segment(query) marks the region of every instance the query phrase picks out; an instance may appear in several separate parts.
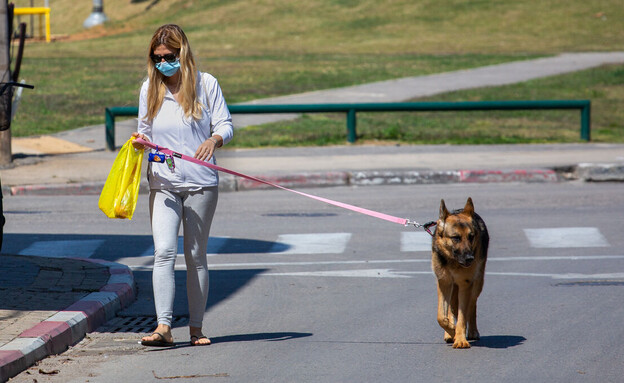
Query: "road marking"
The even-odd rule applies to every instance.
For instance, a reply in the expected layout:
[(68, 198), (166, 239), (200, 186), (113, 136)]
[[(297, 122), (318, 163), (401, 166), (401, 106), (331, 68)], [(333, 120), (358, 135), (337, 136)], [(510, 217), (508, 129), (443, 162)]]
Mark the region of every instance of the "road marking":
[[(433, 271), (403, 271), (387, 269), (367, 269), (365, 270), (350, 270), (328, 271), (298, 272), (274, 273), (264, 273), (259, 275), (268, 276), (289, 276), (302, 277), (306, 276), (319, 277), (351, 277), (384, 278), (408, 278), (412, 275), (428, 275), (433, 276)], [(486, 276), (527, 277), (534, 277), (558, 279), (573, 280), (583, 279), (590, 280), (603, 280), (624, 279), (624, 273), (583, 274), (577, 273), (553, 274), (532, 273), (510, 272), (486, 272)]]
[[(210, 265), (211, 268), (231, 268), (254, 267), (263, 268), (267, 267), (290, 266), (343, 265), (366, 264), (383, 264), (406, 263), (431, 263), (430, 258), (424, 259), (402, 259), (380, 260), (361, 260), (339, 261), (305, 261), (283, 262), (265, 262), (243, 263), (215, 263)], [(529, 256), (515, 257), (489, 257), (487, 262), (502, 262), (525, 261), (571, 261), (594, 260), (617, 260), (624, 259), (624, 255), (599, 255), (595, 256), (537, 256), (533, 257)]]
[(546, 228), (524, 229), (525, 234), (529, 241), (531, 246), (537, 248), (562, 248), (595, 247), (608, 247), (610, 246), (606, 239), (596, 227), (571, 227), (569, 228)]
[(548, 277), (554, 279), (570, 279), (575, 280), (579, 279), (600, 280), (607, 279), (605, 280), (616, 279), (624, 279), (624, 273), (613, 273), (591, 274), (570, 273), (558, 274), (527, 273), (505, 272), (486, 272), (486, 276), (488, 275), (505, 276), (516, 276), (539, 277)]
[[(207, 249), (207, 255), (211, 257), (230, 254), (276, 254), (281, 255), (314, 254), (339, 254), (344, 253), (353, 235), (352, 233), (320, 233), (316, 234), (283, 234), (278, 236), (276, 240), (259, 240), (224, 237), (211, 237)], [(526, 236), (532, 248), (579, 248), (610, 247), (609, 243), (596, 227), (577, 227), (575, 228), (541, 228), (523, 229)], [(109, 239), (74, 239), (70, 240), (60, 240), (36, 241), (29, 243), (13, 243), (6, 241), (5, 252), (32, 256), (55, 257), (71, 257), (90, 258), (97, 252), (100, 254)], [(400, 251), (410, 253), (429, 253), (431, 248), (431, 237), (425, 232), (405, 231), (400, 234)], [(140, 257), (153, 257), (153, 246), (146, 246), (138, 250)], [(533, 257), (519, 258), (500, 258), (504, 261), (521, 260), (539, 260)], [(178, 252), (183, 249), (183, 237), (178, 238)], [(391, 251), (396, 251), (396, 241), (390, 240)], [(582, 258), (565, 258), (542, 258), (542, 260), (570, 259), (577, 260)]]
[[(350, 265), (402, 264), (419, 263), (428, 264), (432, 261), (428, 259), (401, 259), (379, 260), (356, 260), (334, 261), (304, 261), (282, 262), (251, 262), (229, 263), (213, 263), (209, 265), (209, 269), (227, 269), (286, 267), (315, 266)], [(495, 257), (488, 258), (488, 262), (506, 262), (547, 261), (585, 261), (608, 260), (624, 260), (624, 255), (600, 255), (590, 256), (545, 256)], [(130, 264), (130, 268), (137, 271), (152, 270), (151, 260), (145, 260), (145, 258), (121, 258), (116, 261), (126, 264)], [(185, 270), (184, 261), (181, 255), (176, 264), (176, 270)], [(487, 275), (496, 275), (496, 273), (488, 271)], [(403, 274), (415, 272), (400, 272)], [(137, 262), (143, 263), (136, 266)]]
[(318, 234), (283, 234), (279, 236), (274, 246), (269, 251), (270, 254), (340, 254), (344, 251), (352, 235), (351, 233), (322, 233)]
[(624, 259), (624, 255), (591, 255), (587, 256), (530, 256), (508, 257), (494, 258), (488, 257), (488, 262), (506, 261), (566, 261), (595, 260), (613, 260)]
[(97, 239), (99, 240), (69, 240), (47, 241), (38, 241), (33, 243), (19, 252), (19, 255), (37, 256), (59, 258), (71, 257), (80, 258), (90, 258), (95, 252), (105, 241)]
[[(237, 269), (242, 268), (265, 268), (285, 266), (311, 266), (334, 265), (350, 265), (373, 264), (417, 263), (429, 263), (430, 259), (406, 259), (404, 260), (364, 260), (342, 261), (313, 261), (291, 262), (265, 262), (243, 263), (219, 263), (209, 264), (209, 269), (222, 269), (233, 268)], [(142, 265), (134, 265), (128, 266), (133, 270), (139, 271), (152, 270), (152, 265), (146, 263)], [(176, 265), (176, 270), (185, 270), (183, 256), (180, 256)], [(130, 263), (137, 263), (131, 258), (123, 258), (117, 261), (127, 264)]]
[(431, 235), (425, 232), (401, 232), (401, 252), (408, 252), (431, 251), (432, 239)]
[[(265, 273), (260, 275), (269, 276), (303, 276), (326, 277), (352, 277), (385, 278), (410, 278), (408, 275), (402, 275), (404, 272), (389, 270), (391, 269), (368, 269), (364, 270), (350, 270), (328, 271), (301, 272), (283, 273)], [(429, 274), (433, 274), (430, 271)]]

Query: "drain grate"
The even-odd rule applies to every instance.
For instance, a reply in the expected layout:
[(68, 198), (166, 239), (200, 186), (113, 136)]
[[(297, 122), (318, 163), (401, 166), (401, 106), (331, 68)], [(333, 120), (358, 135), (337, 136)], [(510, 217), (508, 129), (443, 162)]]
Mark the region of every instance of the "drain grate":
[[(99, 329), (98, 332), (103, 333), (122, 333), (126, 332), (137, 333), (147, 333), (153, 331), (157, 326), (156, 316), (140, 316), (138, 317), (118, 317), (111, 320)], [(188, 317), (182, 316), (175, 316), (173, 319), (172, 328), (186, 326), (188, 323)]]

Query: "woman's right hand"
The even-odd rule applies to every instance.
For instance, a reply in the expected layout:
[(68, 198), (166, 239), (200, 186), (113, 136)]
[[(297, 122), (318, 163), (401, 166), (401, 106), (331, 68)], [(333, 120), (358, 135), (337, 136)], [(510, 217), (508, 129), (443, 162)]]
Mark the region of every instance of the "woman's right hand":
[[(144, 134), (141, 134), (137, 132), (133, 132), (131, 135), (131, 136), (136, 138), (140, 138), (146, 141), (150, 141), (149, 140)], [(145, 150), (146, 148), (144, 145), (137, 143), (134, 141), (132, 143), (134, 148), (138, 150)]]

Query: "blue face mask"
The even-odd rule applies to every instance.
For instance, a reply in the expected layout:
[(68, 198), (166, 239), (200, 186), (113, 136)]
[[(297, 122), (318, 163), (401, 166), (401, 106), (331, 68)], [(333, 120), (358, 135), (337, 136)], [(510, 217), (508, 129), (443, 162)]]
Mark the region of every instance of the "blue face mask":
[(155, 64), (156, 69), (157, 69), (164, 75), (168, 77), (173, 76), (180, 68), (180, 64), (179, 59), (172, 63), (165, 61)]

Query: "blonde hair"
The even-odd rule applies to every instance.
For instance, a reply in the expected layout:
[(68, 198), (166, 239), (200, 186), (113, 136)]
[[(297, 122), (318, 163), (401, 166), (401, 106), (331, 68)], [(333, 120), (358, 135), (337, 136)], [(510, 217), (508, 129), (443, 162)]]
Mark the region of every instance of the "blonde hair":
[(186, 118), (193, 117), (196, 121), (202, 117), (202, 106), (197, 97), (196, 83), (197, 81), (197, 71), (195, 62), (187, 37), (183, 31), (179, 26), (172, 24), (167, 24), (158, 28), (152, 37), (149, 48), (147, 70), (149, 80), (149, 84), (147, 94), (147, 114), (144, 118), (150, 121), (153, 120), (160, 109), (166, 92), (165, 77), (160, 71), (155, 68), (155, 64), (150, 57), (158, 46), (163, 45), (172, 51), (178, 53), (180, 64), (180, 75), (181, 83), (178, 95), (179, 103), (183, 110)]

